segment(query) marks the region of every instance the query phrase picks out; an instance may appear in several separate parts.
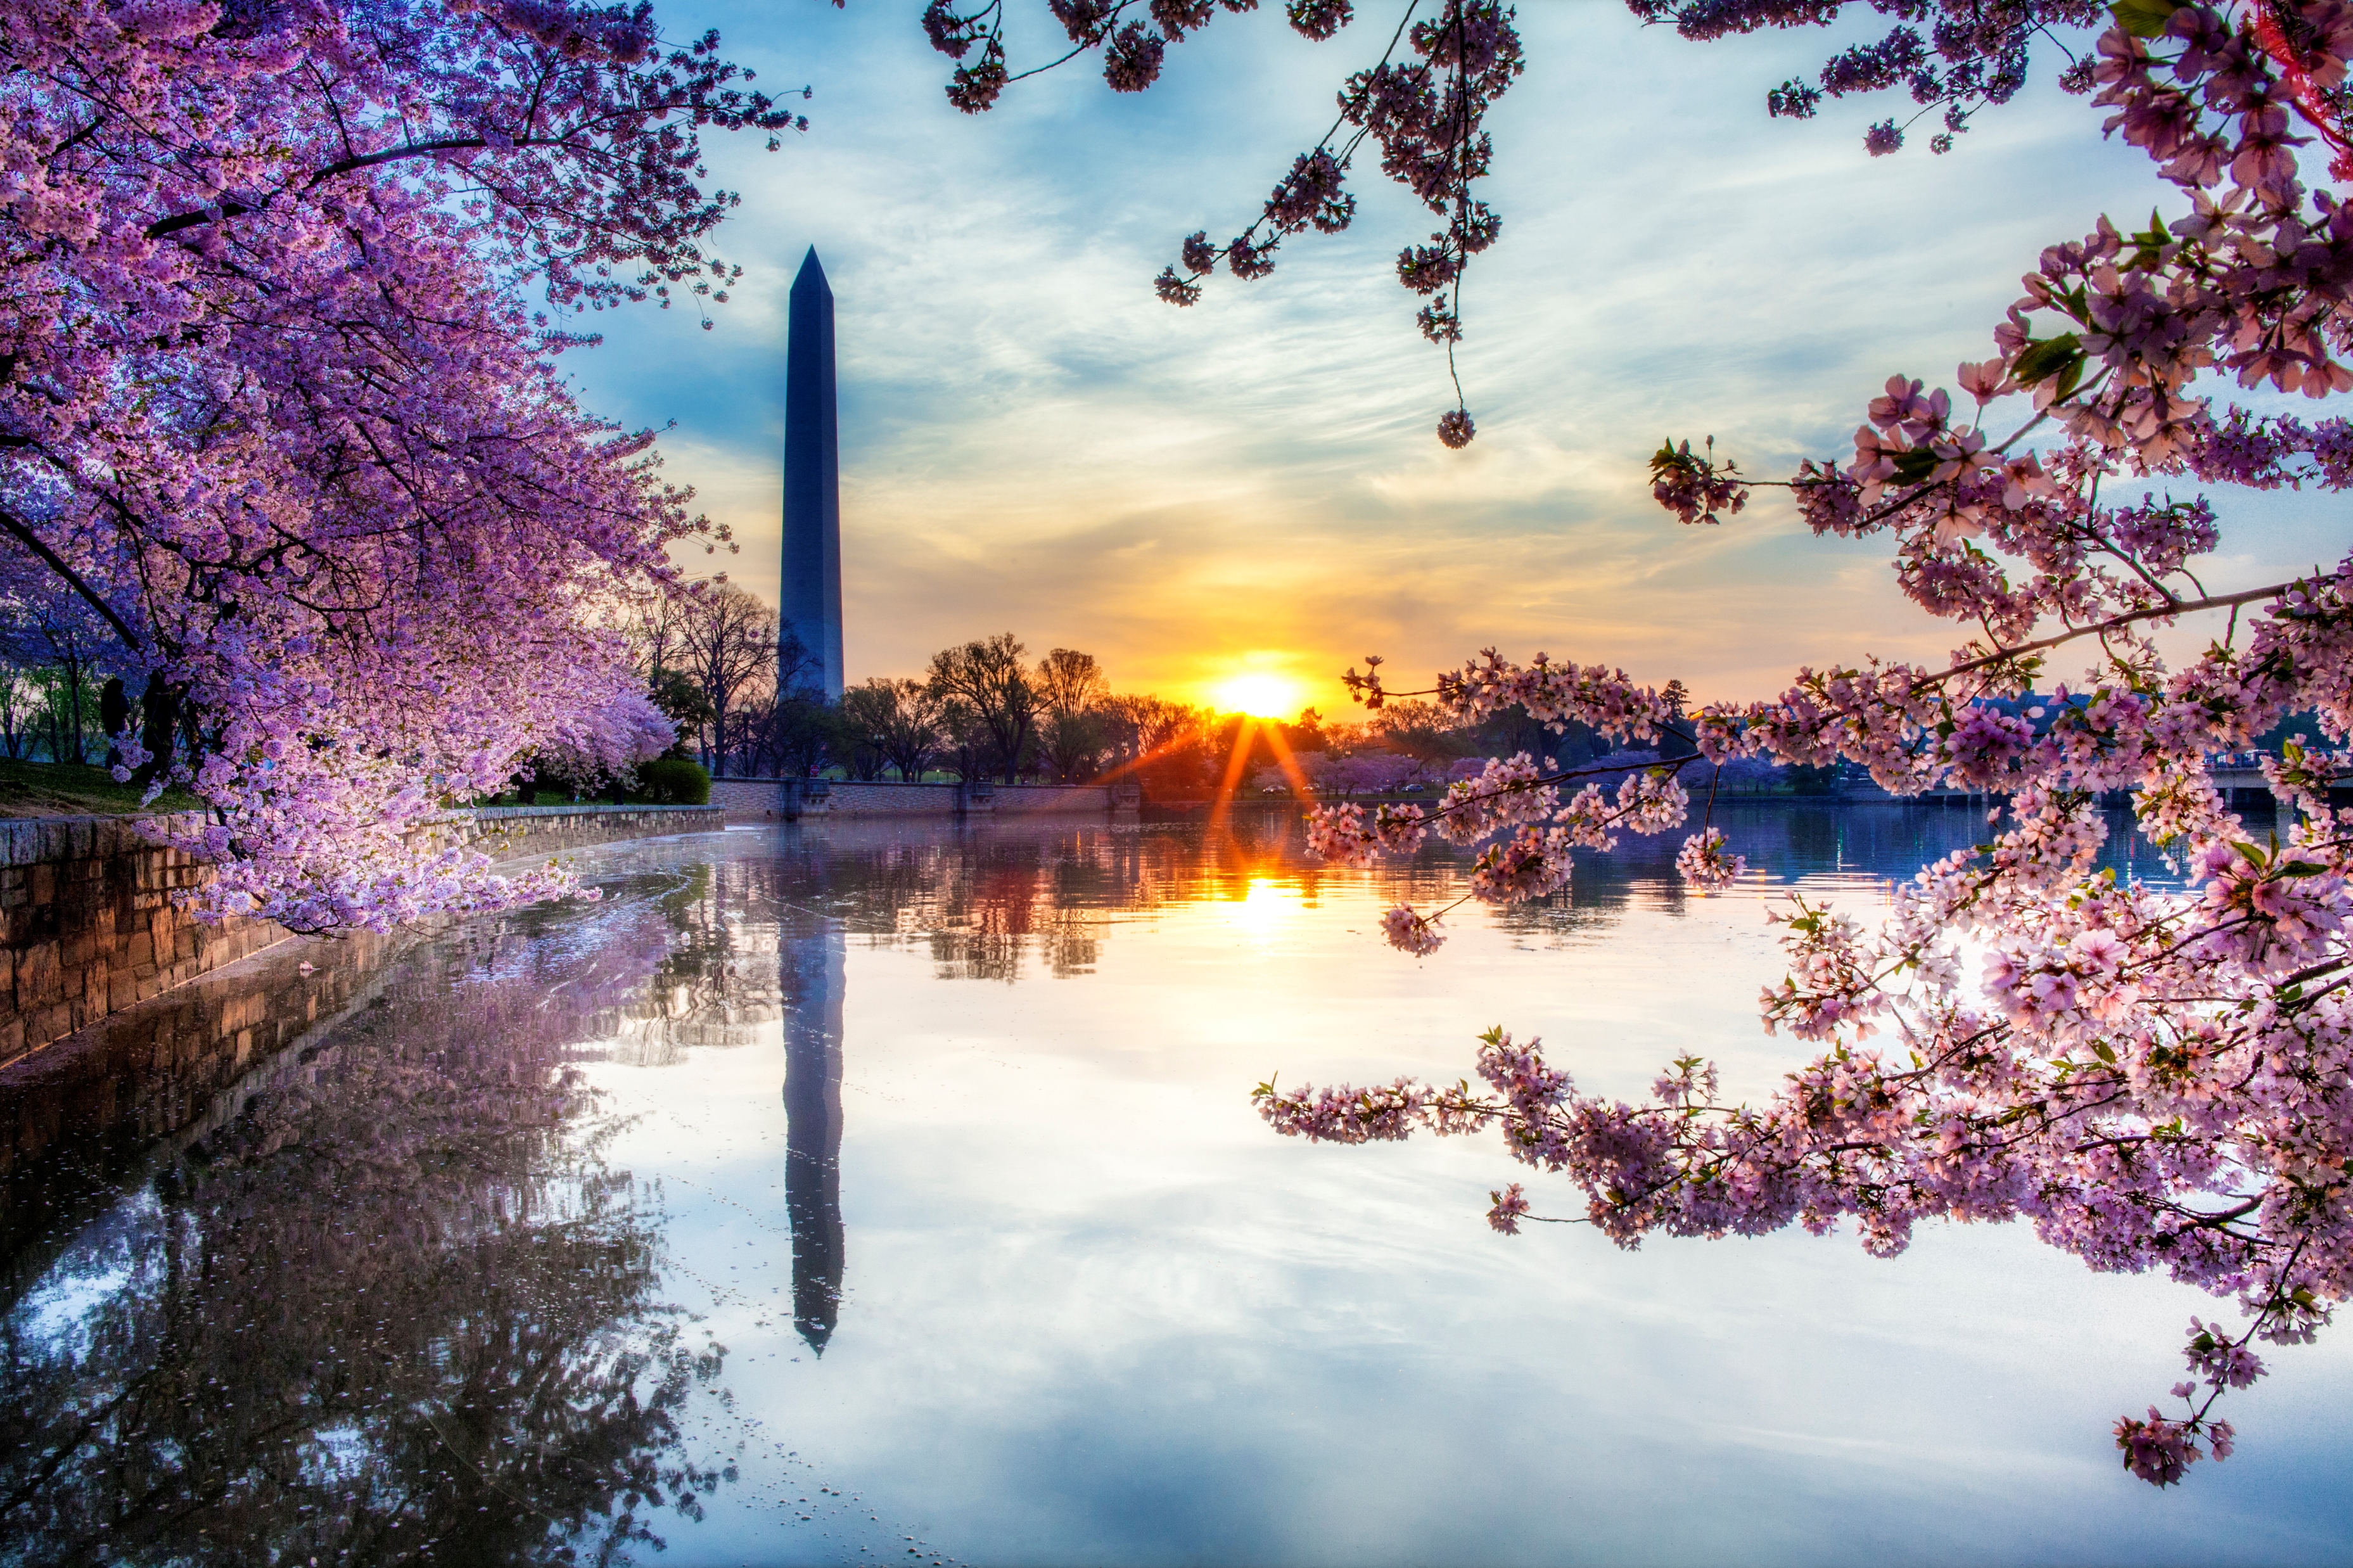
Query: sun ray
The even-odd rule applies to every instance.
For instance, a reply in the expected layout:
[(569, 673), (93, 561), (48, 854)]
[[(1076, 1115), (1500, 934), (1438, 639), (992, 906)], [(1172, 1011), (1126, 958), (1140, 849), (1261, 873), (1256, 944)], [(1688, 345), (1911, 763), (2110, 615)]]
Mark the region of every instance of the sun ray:
[(1264, 730), (1277, 765), (1289, 782), (1294, 797), (1303, 801), (1313, 800), (1313, 789), (1279, 725), (1269, 724)]
[(1233, 746), (1224, 775), (1212, 804), (1208, 820), (1213, 829), (1225, 824), (1239, 779), (1248, 762), (1256, 732), (1261, 724), (1254, 715), (1243, 714), (1239, 723)]

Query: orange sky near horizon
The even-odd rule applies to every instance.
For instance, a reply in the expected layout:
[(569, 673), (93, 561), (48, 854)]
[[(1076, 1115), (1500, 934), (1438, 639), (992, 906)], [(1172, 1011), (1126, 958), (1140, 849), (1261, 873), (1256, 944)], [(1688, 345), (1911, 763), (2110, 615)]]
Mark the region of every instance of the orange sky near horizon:
[[(1524, 7), (1529, 70), (1493, 118), (1502, 240), (1471, 273), (1461, 365), (1479, 438), (1452, 453), (1431, 432), (1452, 391), (1394, 275), (1397, 248), (1425, 232), (1428, 216), (1367, 166), (1349, 232), (1294, 238), (1265, 280), (1216, 279), (1189, 310), (1158, 303), (1149, 282), (1185, 232), (1235, 229), (1325, 117), (1332, 88), (1366, 46), (1361, 25), (1318, 47), (1261, 15), (1226, 18), (1186, 43), (1150, 93), (1111, 95), (1096, 77), (1058, 72), (1024, 84), (987, 117), (960, 117), (939, 98), (941, 66), (906, 15), (665, 3), (670, 30), (712, 26), (767, 79), (813, 82), (812, 130), (771, 156), (745, 139), (714, 139), (713, 174), (744, 194), (718, 244), (746, 273), (708, 332), (691, 312), (634, 310), (591, 321), (607, 343), (565, 359), (591, 409), (659, 428), (668, 473), (735, 533), (741, 553), (692, 561), (773, 601), (776, 590), (785, 292), (806, 246), (818, 247), (838, 300), (846, 649), (849, 679), (920, 673), (936, 647), (1010, 630), (1037, 656), (1061, 646), (1096, 654), (1118, 690), (1359, 719), (1337, 677), (1376, 652), (1400, 689), (1493, 647), (1683, 679), (1702, 700), (1748, 700), (1779, 691), (1800, 665), (1944, 657), (1967, 634), (1929, 621), (1894, 589), (1885, 542), (1813, 539), (1776, 491), (1722, 528), (1683, 528), (1650, 500), (1646, 459), (1662, 437), (1705, 438), (1762, 479), (1846, 453), (1864, 405), (1892, 371), (1949, 384), (1957, 361), (1978, 358), (2042, 247), (2171, 200), (2137, 152), (2100, 139), (2098, 110), (2052, 87), (2047, 60), (2015, 102), (1984, 112), (1951, 155), (1864, 156), (1860, 133), (1885, 102), (1835, 104), (1805, 123), (1768, 121), (1762, 95), (1862, 35), (1845, 25), (1694, 46), (1606, 5)], [(2222, 553), (2200, 572), (2217, 589), (2257, 584), (2344, 553), (2344, 531), (2325, 497), (2228, 498)]]

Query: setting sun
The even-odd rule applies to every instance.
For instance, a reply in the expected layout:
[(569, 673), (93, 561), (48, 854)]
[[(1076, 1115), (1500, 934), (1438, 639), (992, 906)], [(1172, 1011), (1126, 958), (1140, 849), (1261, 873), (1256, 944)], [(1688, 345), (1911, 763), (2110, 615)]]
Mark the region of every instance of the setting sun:
[(1241, 712), (1262, 718), (1294, 718), (1304, 704), (1305, 693), (1300, 683), (1291, 678), (1266, 672), (1252, 672), (1231, 677), (1213, 688), (1213, 701), (1221, 710)]

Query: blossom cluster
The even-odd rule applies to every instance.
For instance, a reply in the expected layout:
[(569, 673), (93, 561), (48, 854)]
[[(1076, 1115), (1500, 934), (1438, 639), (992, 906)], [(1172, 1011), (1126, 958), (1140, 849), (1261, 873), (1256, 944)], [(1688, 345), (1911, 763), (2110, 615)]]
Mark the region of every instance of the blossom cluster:
[[(1468, 897), (1495, 904), (1547, 896), (1564, 889), (1572, 879), (1574, 849), (1609, 850), (1620, 830), (1649, 835), (1672, 829), (1685, 821), (1690, 797), (1673, 776), (1678, 764), (1655, 765), (1625, 773), (1611, 795), (1588, 782), (1564, 804), (1556, 786), (1596, 769), (1548, 773), (1525, 752), (1489, 761), (1477, 775), (1456, 781), (1430, 813), (1416, 805), (1380, 805), (1369, 820), (1359, 805), (1318, 805), (1308, 812), (1307, 840), (1312, 852), (1339, 864), (1366, 869), (1383, 855), (1410, 852), (1433, 833), (1456, 846), (1483, 846), (1474, 861)], [(1721, 833), (1709, 828), (1684, 846), (1694, 882), (1710, 891), (1737, 877), (1745, 867), (1737, 856), (1725, 856)], [(1401, 906), (1388, 912), (1381, 924), (1391, 945), (1418, 955), (1431, 952), (1445, 940), (1436, 928), (1445, 910), (1425, 915)]]
[[(1460, 449), (1476, 436), (1455, 362), (1463, 330), (1461, 282), (1472, 258), (1497, 242), (1501, 218), (1472, 191), (1494, 161), (1488, 113), (1525, 67), (1514, 8), (1497, 0), (1396, 0), (1397, 20), (1381, 59), (1344, 80), (1331, 128), (1276, 184), (1250, 225), (1223, 245), (1197, 229), (1155, 281), (1163, 300), (1190, 306), (1219, 264), (1244, 280), (1271, 274), (1283, 240), (1312, 228), (1327, 235), (1349, 226), (1356, 206), (1344, 181), (1368, 140), (1379, 153), (1382, 173), (1410, 191), (1440, 222), (1426, 242), (1406, 246), (1395, 263), (1398, 282), (1426, 300), (1415, 318), (1425, 337), (1444, 348), (1457, 404), (1436, 422), (1440, 441)], [(1791, 79), (1766, 95), (1773, 117), (1810, 119), (1825, 99), (1904, 89), (1918, 109), (1903, 124), (1892, 116), (1870, 127), (1863, 142), (1874, 157), (1900, 150), (1910, 124), (1932, 113), (1942, 121), (1929, 146), (1946, 153), (1979, 110), (2009, 101), (2026, 82), (2031, 44), (2043, 39), (2063, 49), (2110, 17), (2101, 0), (1873, 0), (1897, 24), (1878, 40), (1851, 45), (1824, 65), (1813, 84)], [(1007, 0), (930, 0), (920, 23), (932, 47), (956, 62), (944, 92), (965, 114), (987, 112), (1014, 83), (1082, 58), (1099, 58), (1104, 82), (1114, 92), (1142, 92), (1159, 79), (1169, 50), (1224, 12), (1255, 11), (1258, 0), (1044, 0), (1055, 34), (1040, 63), (1015, 71), (1007, 40)], [(1686, 39), (1707, 40), (1768, 28), (1832, 26), (1843, 9), (1835, 0), (1627, 0), (1628, 9), (1644, 24), (1670, 24)], [(2307, 5), (2294, 23), (2273, 22), (2264, 41), (2299, 107), (2324, 112), (2337, 87), (2322, 54), (2306, 58)], [(1355, 20), (1356, 0), (1290, 0), (1281, 10), (1293, 32), (1320, 43)], [(2072, 91), (2090, 91), (2095, 76), (2089, 52), (2062, 79)], [(2165, 0), (2134, 0), (2135, 14), (2162, 15)], [(1717, 499), (1737, 511), (1746, 494), (1734, 485)], [(1713, 510), (1703, 491), (1681, 491)]]
[[(1463, 723), (1509, 710), (1627, 739), (1680, 734), (1696, 754), (1662, 764), (1619, 801), (1513, 758), (1452, 791), (1420, 826), (1461, 844), (1493, 839), (1473, 871), (1473, 894), (1501, 900), (1551, 892), (1552, 834), (1589, 848), (1681, 821), (1689, 782), (1736, 758), (1857, 766), (1899, 795), (1946, 786), (2002, 797), (1983, 842), (1920, 868), (1877, 926), (1798, 898), (1778, 911), (1787, 970), (1759, 998), (1763, 1023), (1816, 1049), (1764, 1103), (1728, 1102), (1704, 1062), (1680, 1060), (1639, 1104), (1584, 1093), (1538, 1048), (1492, 1031), (1478, 1056), (1483, 1090), (1390, 1085), (1379, 1104), (1379, 1136), (1499, 1129), (1513, 1157), (1583, 1189), (1582, 1220), (1627, 1246), (1650, 1234), (1709, 1237), (1852, 1224), (1873, 1254), (1899, 1252), (1926, 1220), (2020, 1220), (2096, 1269), (2160, 1271), (2241, 1307), (2237, 1329), (2194, 1321), (2173, 1408), (2119, 1418), (2113, 1434), (2125, 1467), (2160, 1486), (2238, 1443), (2214, 1402), (2267, 1372), (2253, 1346), (2309, 1342), (2353, 1286), (2353, 823), (2329, 795), (2353, 738), (2353, 557), (2295, 579), (2222, 593), (2205, 584), (2222, 536), (2215, 502), (2165, 491), (2170, 481), (2339, 491), (2353, 484), (2353, 429), (2210, 404), (2201, 377), (2327, 398), (2353, 389), (2353, 216), (2327, 191), (2306, 191), (2295, 149), (2317, 142), (2337, 178), (2353, 177), (2343, 108), (2353, 4), (2255, 0), (2243, 5), (2122, 5), (2074, 81), (2177, 189), (2182, 210), (2050, 247), (1994, 333), (1992, 356), (1958, 366), (1949, 388), (1897, 374), (1866, 405), (1849, 455), (1806, 463), (1788, 485), (1817, 532), (1887, 539), (1901, 588), (1926, 614), (1964, 628), (1947, 660), (1805, 668), (1772, 700), (1694, 706), (1609, 668), (1482, 656), (1439, 677), (1432, 696)], [(1652, 462), (1656, 499), (1688, 523), (1737, 512), (1753, 485), (1711, 449), (1669, 444)], [(2311, 713), (2326, 742), (2264, 760), (2280, 826), (2257, 833), (2231, 809), (2215, 771), (2285, 717)], [(1279, 1131), (1326, 1140), (1374, 1125), (1347, 1088), (1265, 1089), (1259, 1108)], [(2184, 883), (2164, 889), (2095, 865), (2107, 828), (2098, 804), (2120, 792)], [(1704, 34), (1815, 9), (1760, 0), (1651, 6)], [(1823, 90), (1858, 89), (1926, 67), (1901, 37), (1851, 57)], [(1702, 889), (1740, 874), (1719, 833), (1704, 824), (1677, 865)], [(2200, 653), (2169, 660), (2155, 634), (2199, 617), (2211, 633)], [(1496, 1193), (1489, 1223), (1509, 1234), (1537, 1215), (1521, 1188)], [(1390, 846), (1343, 822), (1322, 831), (1364, 866)], [(1377, 664), (1349, 684), (1376, 706), (1388, 697)], [(1948, 70), (1915, 84), (1923, 103), (1951, 100)], [(1406, 910), (1391, 930), (1425, 941), (1430, 917)], [(1968, 8), (2023, 19), (2063, 6)], [(2025, 403), (2007, 435), (1986, 421)]]
[(111, 738), (125, 768), (153, 793), (176, 782), (204, 798), (212, 821), (181, 844), (219, 863), (219, 879), (192, 898), (205, 912), (261, 914), (303, 930), (387, 925), (433, 909), (476, 909), (562, 889), (560, 875), (502, 879), (438, 846), (432, 820), (450, 805), (501, 789), (534, 751), (641, 755), (654, 731), (617, 627), (628, 605), (676, 578), (670, 546), (714, 537), (658, 473), (650, 436), (602, 425), (577, 406), (552, 356), (586, 340), (553, 331), (529, 307), (533, 290), (571, 310), (649, 299), (722, 301), (735, 272), (702, 246), (733, 198), (702, 185), (702, 127), (787, 131), (801, 124), (715, 54), (716, 37), (665, 47), (647, 10), (543, 0), (250, 5), (206, 0), (17, 0), (5, 24), (12, 69), (0, 94), (0, 237), (14, 279), (0, 313), (0, 593), (88, 617), (141, 709), (134, 731)]
[[(1425, 242), (1405, 247), (1395, 264), (1399, 283), (1425, 301), (1415, 318), (1426, 339), (1446, 349), (1451, 374), (1462, 329), (1460, 282), (1472, 258), (1492, 247), (1501, 235), (1501, 217), (1472, 192), (1493, 162), (1487, 114), (1525, 68), (1513, 8), (1499, 0), (1436, 0), (1433, 15), (1417, 17), (1418, 4), (1409, 4), (1380, 60), (1349, 76), (1338, 95), (1338, 116), (1315, 145), (1296, 157), (1243, 231), (1220, 245), (1198, 229), (1180, 244), (1178, 262), (1164, 268), (1154, 284), (1162, 300), (1191, 306), (1220, 263), (1238, 279), (1270, 275), (1283, 240), (1309, 230), (1333, 235), (1350, 226), (1357, 206), (1345, 178), (1368, 141), (1377, 152), (1383, 174), (1410, 192), (1441, 225)], [(958, 62), (945, 90), (951, 104), (968, 114), (985, 112), (1014, 81), (1099, 49), (1106, 85), (1117, 92), (1143, 91), (1158, 79), (1167, 49), (1210, 22), (1217, 10), (1254, 10), (1257, 0), (1047, 0), (1069, 49), (1061, 58), (1016, 74), (1008, 65), (1004, 0), (931, 0), (921, 23), (933, 47)], [(1327, 40), (1354, 18), (1353, 0), (1291, 0), (1284, 11), (1292, 29), (1313, 41)], [(1467, 446), (1476, 432), (1457, 382), (1458, 405), (1437, 421), (1438, 437), (1451, 448)]]

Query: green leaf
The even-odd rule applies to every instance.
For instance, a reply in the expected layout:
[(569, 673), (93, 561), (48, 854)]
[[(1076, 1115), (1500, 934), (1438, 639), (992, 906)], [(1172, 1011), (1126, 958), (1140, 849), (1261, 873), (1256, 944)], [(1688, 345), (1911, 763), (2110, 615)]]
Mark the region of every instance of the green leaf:
[(1940, 461), (1934, 450), (1926, 447), (1917, 447), (1896, 453), (1893, 458), (1896, 479), (1901, 483), (1911, 484), (1926, 479)]
[(2033, 341), (2012, 364), (2012, 376), (2021, 385), (2030, 385), (2064, 372), (2071, 366), (2080, 366), (2083, 358), (2080, 341), (2076, 334), (2067, 331), (2049, 340)]
[(2104, 1043), (2095, 1043), (2093, 1047), (2094, 1054), (2106, 1064), (2114, 1065), (2117, 1059), (2114, 1049)]
[(2178, 7), (2177, 0), (2117, 0), (2109, 7), (2118, 26), (2134, 37), (2153, 38), (2162, 36), (2172, 15)]

